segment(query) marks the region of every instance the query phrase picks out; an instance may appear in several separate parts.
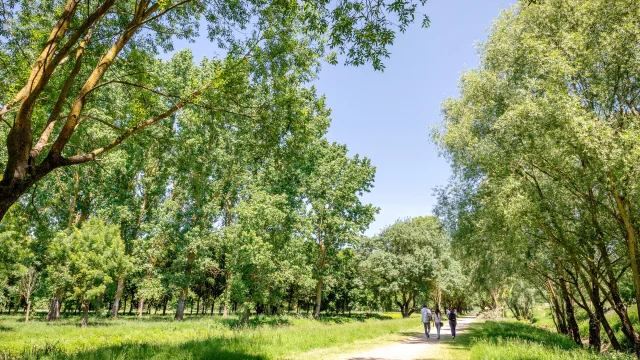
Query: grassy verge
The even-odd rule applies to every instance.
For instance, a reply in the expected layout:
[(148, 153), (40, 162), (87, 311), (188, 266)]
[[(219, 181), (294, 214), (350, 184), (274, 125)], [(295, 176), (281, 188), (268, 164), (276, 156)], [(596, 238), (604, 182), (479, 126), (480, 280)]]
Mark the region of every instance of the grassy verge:
[(592, 360), (613, 359), (627, 360), (635, 359), (632, 355), (618, 353), (596, 354), (576, 345), (567, 337), (539, 327), (515, 321), (496, 321), (488, 320), (472, 323), (455, 341), (447, 341), (443, 343), (439, 351), (440, 355), (433, 358), (444, 359), (499, 360), (527, 360), (531, 359), (550, 360)]
[[(539, 306), (534, 310), (533, 325), (555, 332), (555, 326), (552, 317), (550, 308)], [(606, 316), (609, 323), (622, 347), (631, 350), (632, 346), (627, 340), (622, 330), (621, 322), (617, 314), (612, 311), (607, 311)], [(581, 309), (577, 308), (576, 311), (576, 318), (578, 322), (581, 336), (586, 341), (589, 336), (589, 321), (587, 313)], [(640, 325), (638, 318), (637, 310), (635, 306), (630, 306), (628, 309), (629, 316), (636, 330)], [(601, 342), (605, 348), (611, 343), (605, 332), (603, 328), (601, 331)]]
[(315, 349), (333, 347), (384, 336), (416, 327), (416, 319), (396, 319), (388, 313), (374, 318), (367, 318), (363, 316), (345, 317), (328, 317), (320, 321), (290, 317), (255, 317), (247, 326), (241, 326), (235, 318), (206, 317), (192, 318), (182, 322), (174, 322), (167, 318), (151, 317), (140, 321), (129, 319), (107, 320), (94, 320), (88, 329), (81, 329), (77, 324), (77, 318), (65, 319), (53, 324), (40, 321), (25, 325), (19, 317), (0, 317), (0, 359), (125, 359), (276, 359), (289, 357)]

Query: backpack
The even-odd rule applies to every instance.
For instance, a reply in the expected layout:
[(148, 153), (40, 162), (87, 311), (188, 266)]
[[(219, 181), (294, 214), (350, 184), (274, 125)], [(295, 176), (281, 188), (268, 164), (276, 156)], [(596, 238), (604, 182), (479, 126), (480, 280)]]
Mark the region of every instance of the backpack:
[(426, 314), (426, 318), (427, 322), (430, 322), (432, 319), (432, 314), (433, 313), (429, 312)]
[(456, 321), (457, 319), (457, 314), (453, 312), (450, 312), (448, 315), (448, 320), (451, 321)]

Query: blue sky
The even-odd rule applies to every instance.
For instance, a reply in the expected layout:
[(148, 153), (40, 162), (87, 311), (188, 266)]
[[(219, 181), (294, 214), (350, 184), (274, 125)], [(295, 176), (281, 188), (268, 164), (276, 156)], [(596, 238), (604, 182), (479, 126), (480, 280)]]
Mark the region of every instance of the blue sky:
[(431, 215), (435, 200), (432, 189), (446, 183), (451, 171), (444, 158), (438, 157), (437, 150), (430, 140), (430, 128), (441, 120), (440, 105), (445, 98), (456, 95), (460, 73), (477, 65), (478, 59), (475, 43), (485, 40), (493, 19), (504, 9), (509, 7), (516, 1), (496, 0), (429, 0), (424, 10), (431, 20), (431, 27), (424, 29), (416, 26), (397, 36), (384, 72), (376, 72), (370, 67), (324, 66), (316, 85), (320, 93), (326, 94), (328, 106), (332, 108), (332, 123), (328, 136), (330, 140), (346, 144), (352, 153), (369, 157), (377, 169), (374, 189), (364, 199), (382, 209), (367, 232), (370, 236), (401, 217)]
[[(478, 59), (475, 43), (485, 40), (493, 19), (503, 10), (511, 6), (516, 0), (429, 0), (423, 11), (431, 18), (431, 26), (424, 30), (417, 24), (403, 34), (398, 34), (394, 45), (390, 48), (391, 58), (385, 61), (385, 72), (374, 71), (371, 66), (353, 67), (324, 65), (316, 84), (320, 94), (326, 94), (328, 107), (332, 108), (332, 123), (328, 136), (329, 140), (347, 144), (351, 153), (368, 157), (377, 169), (374, 189), (363, 199), (382, 209), (366, 234), (372, 235), (401, 217), (430, 215), (435, 203), (433, 188), (446, 184), (450, 173), (449, 166), (443, 158), (438, 157), (436, 148), (430, 141), (430, 129), (440, 121), (440, 105), (445, 98), (456, 95), (460, 73), (477, 65)], [(204, 35), (195, 43), (176, 43), (176, 51), (182, 46), (191, 48), (197, 60), (215, 51), (215, 46), (207, 41)]]

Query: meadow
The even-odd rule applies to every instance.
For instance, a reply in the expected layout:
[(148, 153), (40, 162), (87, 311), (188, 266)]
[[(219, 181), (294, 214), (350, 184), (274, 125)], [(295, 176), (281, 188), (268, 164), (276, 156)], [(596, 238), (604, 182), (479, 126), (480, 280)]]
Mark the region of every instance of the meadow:
[[(583, 347), (578, 346), (568, 337), (557, 333), (548, 308), (540, 306), (535, 309), (533, 318), (531, 322), (521, 322), (509, 317), (496, 320), (481, 319), (472, 324), (454, 341), (446, 341), (438, 350), (439, 354), (438, 359), (502, 360), (598, 360), (611, 359), (630, 360), (636, 358), (632, 355), (627, 353), (609, 352), (595, 353)], [(615, 315), (610, 312), (607, 316), (619, 340), (624, 344), (624, 337), (621, 331), (621, 326)], [(588, 339), (588, 319), (585, 314), (577, 312), (581, 334), (584, 340)], [(634, 324), (638, 324), (637, 313), (630, 310)], [(602, 332), (602, 344), (608, 344), (606, 333)]]
[(93, 319), (87, 329), (79, 327), (77, 317), (64, 318), (55, 323), (46, 323), (40, 315), (32, 323), (24, 324), (19, 316), (0, 316), (0, 359), (175, 359), (270, 359), (293, 358), (298, 354), (313, 350), (343, 345), (404, 331), (415, 328), (420, 321), (414, 317), (405, 320), (395, 313), (383, 314), (325, 317), (320, 321), (292, 316), (257, 316), (252, 318), (248, 324), (241, 324), (236, 316), (225, 318), (217, 316), (187, 317), (183, 322), (175, 322), (169, 317), (151, 317), (140, 320), (125, 317), (117, 319)]

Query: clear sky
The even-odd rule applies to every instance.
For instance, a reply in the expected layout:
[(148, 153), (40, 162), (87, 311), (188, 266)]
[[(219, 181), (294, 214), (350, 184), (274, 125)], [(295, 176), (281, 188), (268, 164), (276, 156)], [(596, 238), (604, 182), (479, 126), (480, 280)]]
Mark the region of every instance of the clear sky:
[(399, 34), (391, 51), (391, 58), (385, 61), (385, 72), (376, 72), (370, 67), (324, 66), (316, 85), (320, 93), (326, 94), (328, 106), (332, 108), (332, 124), (328, 136), (330, 140), (347, 144), (350, 151), (370, 158), (377, 170), (374, 189), (364, 199), (382, 209), (367, 233), (374, 234), (400, 217), (430, 215), (435, 203), (433, 188), (446, 184), (451, 172), (444, 158), (438, 157), (437, 150), (430, 140), (430, 128), (441, 120), (440, 105), (445, 98), (456, 95), (458, 80), (461, 72), (477, 65), (478, 59), (475, 43), (485, 40), (493, 20), (501, 10), (510, 7), (516, 1), (500, 0), (429, 0), (424, 10), (431, 20), (431, 26), (425, 30), (416, 25), (404, 34)]
[[(430, 16), (431, 26), (425, 30), (416, 25), (403, 34), (398, 34), (394, 45), (390, 48), (391, 58), (385, 61), (385, 72), (374, 71), (371, 66), (351, 67), (325, 65), (315, 85), (327, 98), (327, 104), (332, 110), (332, 123), (328, 136), (329, 140), (347, 144), (351, 153), (368, 157), (377, 169), (374, 189), (363, 199), (382, 209), (366, 234), (372, 235), (401, 217), (431, 215), (435, 200), (432, 189), (446, 183), (451, 171), (446, 161), (438, 156), (435, 146), (430, 141), (430, 129), (440, 121), (440, 105), (446, 97), (456, 96), (460, 73), (477, 65), (478, 59), (475, 43), (485, 40), (493, 19), (504, 9), (509, 7), (517, 0), (429, 0), (422, 11)], [(197, 60), (215, 50), (204, 35), (195, 43), (176, 43), (176, 50), (186, 47), (191, 48)]]

